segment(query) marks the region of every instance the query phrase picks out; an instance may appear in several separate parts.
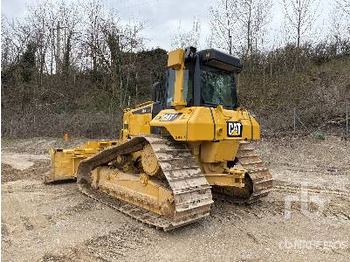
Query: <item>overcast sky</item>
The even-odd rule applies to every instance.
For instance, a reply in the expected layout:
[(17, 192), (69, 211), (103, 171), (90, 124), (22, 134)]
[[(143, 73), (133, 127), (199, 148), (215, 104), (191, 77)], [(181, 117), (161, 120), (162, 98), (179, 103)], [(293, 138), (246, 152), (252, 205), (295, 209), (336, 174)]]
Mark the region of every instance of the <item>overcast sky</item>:
[[(150, 48), (159, 47), (169, 50), (171, 47), (171, 38), (177, 31), (181, 22), (181, 30), (188, 30), (192, 27), (192, 23), (195, 17), (200, 21), (201, 29), (201, 39), (200, 43), (202, 48), (206, 47), (206, 39), (210, 32), (209, 27), (209, 8), (216, 0), (124, 0), (104, 0), (106, 8), (112, 8), (117, 11), (121, 19), (127, 22), (136, 20), (145, 22), (145, 28), (143, 35), (147, 38), (146, 47)], [(1, 13), (6, 15), (9, 19), (26, 16), (26, 6), (34, 4), (38, 0), (1, 0)], [(277, 34), (280, 38), (280, 29), (283, 19), (283, 15), (281, 3), (282, 0), (275, 0), (273, 8), (273, 19), (270, 26), (270, 34), (276, 38)], [(319, 13), (320, 14), (316, 24), (317, 27), (321, 27), (324, 22), (328, 19), (327, 15), (331, 6), (332, 0), (320, 0)]]

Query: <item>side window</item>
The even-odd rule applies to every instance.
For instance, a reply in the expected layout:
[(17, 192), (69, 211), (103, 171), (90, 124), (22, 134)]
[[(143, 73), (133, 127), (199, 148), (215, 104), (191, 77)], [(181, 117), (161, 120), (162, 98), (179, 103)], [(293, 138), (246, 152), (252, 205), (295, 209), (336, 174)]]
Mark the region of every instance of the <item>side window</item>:
[(192, 105), (193, 103), (193, 87), (192, 74), (191, 70), (187, 69), (184, 73), (183, 91), (183, 97), (184, 99), (187, 103), (187, 105)]
[(167, 98), (166, 105), (167, 107), (171, 107), (171, 103), (173, 102), (174, 93), (175, 75), (175, 70), (173, 69), (168, 69), (168, 74), (167, 91)]
[[(183, 92), (183, 97), (186, 102), (187, 100), (187, 104), (189, 105), (193, 104), (193, 83), (191, 75), (191, 73), (188, 69), (184, 71)], [(175, 85), (175, 72), (177, 72), (173, 69), (168, 69), (167, 95), (166, 106), (171, 108), (171, 103), (173, 102)]]

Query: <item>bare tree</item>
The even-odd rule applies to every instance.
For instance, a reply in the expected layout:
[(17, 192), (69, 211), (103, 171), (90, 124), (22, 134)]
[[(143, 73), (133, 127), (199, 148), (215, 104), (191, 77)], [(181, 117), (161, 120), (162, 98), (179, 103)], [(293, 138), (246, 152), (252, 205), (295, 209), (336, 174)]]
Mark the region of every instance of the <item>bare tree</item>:
[[(237, 40), (241, 39), (237, 25), (239, 20), (237, 18), (239, 15), (237, 7), (240, 1), (236, 0), (217, 0), (214, 6), (209, 7), (210, 19), (210, 24), (211, 34), (208, 40), (210, 46), (219, 47), (224, 50), (225, 50), (230, 54), (232, 54), (234, 50), (237, 54), (239, 45)], [(236, 41), (233, 44), (233, 39)]]
[[(333, 4), (331, 11), (329, 14), (329, 24), (328, 31), (329, 31), (328, 35), (332, 44), (333, 44), (334, 50), (336, 55), (342, 52), (342, 44), (347, 43), (350, 39), (350, 0), (336, 0)], [(348, 17), (348, 19), (339, 19), (339, 17)], [(349, 9), (349, 14), (346, 9), (348, 3)]]
[(91, 67), (94, 75), (96, 78), (98, 63), (98, 53), (101, 48), (102, 35), (101, 37), (102, 32), (100, 31), (102, 15), (102, 6), (100, 1), (90, 1), (83, 5), (84, 10), (87, 15), (85, 18), (84, 24), (86, 25), (84, 29), (84, 38), (82, 42), (82, 47), (80, 47), (88, 53), (84, 54), (88, 57), (90, 57), (89, 62), (91, 62)]
[(287, 24), (286, 24), (290, 29), (293, 33), (296, 42), (296, 46), (299, 48), (303, 37), (306, 33), (312, 29), (318, 14), (318, 9), (320, 0), (283, 0), (284, 8), (284, 13)]
[(13, 49), (11, 38), (9, 25), (7, 20), (5, 16), (3, 14), (1, 17), (1, 63), (2, 69), (8, 67), (11, 62), (13, 54), (12, 47)]
[(263, 35), (270, 20), (271, 15), (272, 1), (270, 0), (246, 0), (242, 1), (232, 0), (231, 1), (225, 0), (218, 0), (215, 7), (210, 7), (211, 22), (210, 20), (211, 28), (211, 35), (210, 44), (217, 47), (221, 47), (226, 50), (231, 54), (234, 51), (241, 54), (250, 55), (253, 51), (255, 44), (255, 49), (258, 49), (259, 40), (262, 40)]
[(97, 75), (102, 72), (108, 74), (110, 91), (113, 98), (110, 105), (110, 112), (114, 111), (118, 108), (123, 108), (126, 104), (128, 99), (127, 94), (130, 94), (131, 84), (131, 78), (136, 77), (135, 67), (136, 59), (134, 52), (140, 50), (143, 45), (143, 39), (139, 36), (143, 28), (142, 23), (137, 22), (125, 24), (119, 19), (116, 13), (111, 10), (108, 13), (100, 1), (91, 1), (84, 7), (88, 15), (85, 22), (86, 26), (84, 30), (83, 43), (85, 50), (89, 50), (87, 55), (90, 57), (92, 72), (96, 79)]
[[(334, 7), (335, 11), (334, 14), (336, 15), (332, 18), (336, 21), (337, 19), (339, 27), (342, 29), (345, 36), (350, 37), (350, 0), (336, 0)], [(339, 19), (339, 17), (343, 17), (343, 19)]]
[(271, 0), (245, 0), (239, 5), (237, 7), (239, 15), (238, 18), (240, 22), (240, 27), (242, 31), (242, 35), (245, 35), (245, 39), (243, 41), (243, 52), (248, 55), (252, 54), (255, 44), (255, 50), (258, 50), (259, 39), (262, 43), (263, 34), (266, 30), (266, 26), (269, 22), (271, 17), (271, 12), (272, 4)]
[(12, 22), (9, 22), (6, 17), (2, 14), (2, 28), (1, 37), (2, 43), (1, 41), (2, 53), (2, 70), (8, 66), (14, 63), (18, 63), (21, 56), (25, 51), (28, 45), (32, 40), (32, 30), (29, 24), (23, 23), (18, 20), (12, 20)]
[(336, 4), (338, 7), (340, 9), (348, 16), (350, 17), (350, 0), (335, 0)]
[[(68, 4), (63, 1), (57, 5), (58, 11), (58, 17), (57, 26), (55, 31), (57, 40), (59, 39), (63, 44), (62, 49), (63, 57), (59, 57), (59, 55), (56, 56), (61, 61), (61, 68), (60, 68), (65, 75), (69, 75), (71, 66), (76, 59), (77, 59), (77, 55), (81, 53), (78, 47), (81, 34), (82, 24), (83, 17), (81, 6), (72, 3)], [(56, 54), (61, 54), (60, 50), (56, 50)], [(59, 45), (55, 48), (61, 48)]]
[(171, 43), (172, 48), (183, 48), (189, 46), (193, 46), (199, 48), (200, 32), (201, 28), (199, 20), (195, 18), (192, 23), (192, 27), (189, 31), (184, 31), (181, 27), (181, 22), (180, 22), (178, 27), (177, 32), (173, 37)]

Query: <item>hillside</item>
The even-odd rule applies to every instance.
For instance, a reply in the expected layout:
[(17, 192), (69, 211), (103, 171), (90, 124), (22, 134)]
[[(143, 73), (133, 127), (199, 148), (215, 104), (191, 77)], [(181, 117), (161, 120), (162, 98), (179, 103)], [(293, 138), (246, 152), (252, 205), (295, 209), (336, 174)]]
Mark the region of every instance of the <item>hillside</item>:
[[(117, 76), (101, 68), (96, 71), (88, 70), (72, 70), (68, 73), (52, 74), (45, 74), (40, 78), (29, 49), (23, 56), (20, 62), (2, 70), (2, 135), (13, 137), (48, 136), (60, 136), (67, 131), (71, 136), (95, 138), (102, 137), (114, 137), (118, 134), (123, 108), (133, 106), (139, 103), (150, 99), (151, 87), (154, 82), (162, 81), (166, 67), (166, 51), (161, 49), (156, 50), (122, 54), (123, 67)], [(350, 99), (350, 61), (347, 56), (333, 57), (324, 61), (318, 62), (319, 56), (308, 57), (300, 53), (297, 60), (290, 62), (295, 54), (287, 47), (277, 53), (273, 53), (273, 60), (270, 53), (264, 56), (243, 59), (245, 67), (239, 77), (238, 84), (239, 102), (241, 106), (253, 112), (260, 121), (263, 131), (270, 133), (282, 131), (291, 131), (293, 127), (293, 113), (295, 109), (305, 127), (298, 123), (298, 127), (302, 126), (301, 131), (317, 129), (327, 127), (327, 123), (337, 123), (342, 129), (345, 121), (345, 108)], [(266, 57), (271, 59), (265, 61)]]

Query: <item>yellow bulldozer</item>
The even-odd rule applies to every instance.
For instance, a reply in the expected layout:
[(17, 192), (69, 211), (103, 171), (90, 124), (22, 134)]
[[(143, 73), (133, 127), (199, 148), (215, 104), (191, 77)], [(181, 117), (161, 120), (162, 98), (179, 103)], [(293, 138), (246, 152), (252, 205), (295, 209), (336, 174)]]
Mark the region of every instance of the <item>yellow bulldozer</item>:
[(51, 173), (44, 179), (48, 183), (63, 180), (76, 179), (80, 190), (87, 195), (112, 207), (142, 222), (167, 231), (196, 221), (209, 215), (213, 202), (212, 193), (224, 195), (233, 201), (243, 203), (252, 203), (267, 195), (271, 189), (273, 183), (271, 174), (260, 158), (254, 151), (249, 141), (260, 139), (260, 126), (254, 117), (246, 110), (237, 106), (236, 76), (243, 69), (239, 59), (214, 49), (198, 51), (193, 46), (169, 52), (165, 83), (155, 83), (152, 88), (152, 101), (138, 105), (133, 109), (124, 109), (123, 123), (119, 139), (108, 141), (90, 141), (79, 147), (72, 149), (51, 149)]

